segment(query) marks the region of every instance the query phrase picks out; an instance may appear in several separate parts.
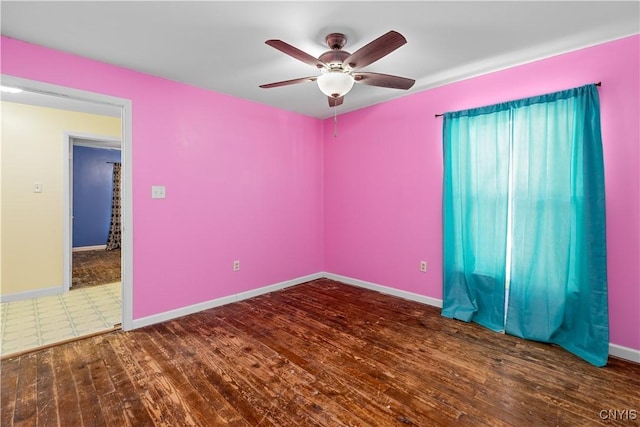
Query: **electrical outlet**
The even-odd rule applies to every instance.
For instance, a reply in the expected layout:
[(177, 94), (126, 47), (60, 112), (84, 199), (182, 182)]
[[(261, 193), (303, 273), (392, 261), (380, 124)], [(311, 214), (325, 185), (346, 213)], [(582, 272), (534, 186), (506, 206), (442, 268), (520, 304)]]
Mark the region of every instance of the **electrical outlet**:
[(422, 272), (426, 272), (427, 270), (427, 262), (425, 261), (420, 261), (420, 271)]
[(240, 269), (240, 262), (241, 261), (237, 260), (233, 262), (233, 271), (239, 271)]

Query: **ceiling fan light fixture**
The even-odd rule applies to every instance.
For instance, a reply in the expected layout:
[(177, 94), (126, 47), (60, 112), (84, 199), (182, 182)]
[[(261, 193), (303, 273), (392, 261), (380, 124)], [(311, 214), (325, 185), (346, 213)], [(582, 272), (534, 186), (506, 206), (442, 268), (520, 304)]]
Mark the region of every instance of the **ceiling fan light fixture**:
[(354, 78), (349, 74), (342, 71), (329, 71), (324, 73), (317, 78), (318, 88), (326, 95), (335, 98), (339, 98), (347, 94), (352, 88), (354, 84)]
[(336, 107), (343, 104), (344, 97), (352, 88), (355, 82), (370, 86), (408, 90), (413, 86), (415, 80), (393, 75), (370, 72), (363, 72), (362, 68), (375, 62), (404, 45), (408, 41), (399, 33), (393, 30), (386, 33), (352, 53), (342, 50), (348, 38), (342, 33), (330, 33), (325, 40), (330, 50), (323, 53), (317, 58), (283, 41), (274, 39), (266, 40), (266, 44), (306, 64), (316, 67), (321, 70), (321, 75), (287, 80), (268, 84), (260, 85), (261, 88), (270, 88), (291, 85), (311, 81), (316, 81), (321, 92), (327, 96), (329, 107)]

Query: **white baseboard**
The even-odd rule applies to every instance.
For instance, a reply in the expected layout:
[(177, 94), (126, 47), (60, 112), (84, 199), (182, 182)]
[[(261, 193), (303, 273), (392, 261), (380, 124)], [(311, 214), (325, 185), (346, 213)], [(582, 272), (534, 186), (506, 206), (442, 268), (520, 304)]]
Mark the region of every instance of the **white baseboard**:
[[(442, 306), (442, 300), (408, 292), (356, 279), (331, 273), (324, 272), (323, 277), (356, 286), (403, 298), (441, 308)], [(609, 355), (636, 363), (640, 363), (640, 350), (609, 343)]]
[(64, 286), (58, 286), (56, 287), (52, 287), (40, 289), (21, 292), (5, 295), (0, 295), (0, 303), (12, 302), (42, 297), (54, 295), (58, 295), (64, 293)]
[(609, 346), (609, 355), (622, 359), (623, 359), (637, 363), (640, 363), (640, 350), (638, 350), (610, 343)]
[(132, 325), (133, 329), (142, 327), (166, 321), (212, 308), (228, 304), (283, 289), (323, 277), (322, 272), (313, 274), (290, 280), (252, 290), (239, 293), (196, 304), (133, 320)]
[[(349, 277), (326, 272), (321, 272), (263, 287), (192, 305), (146, 317), (132, 320), (132, 329), (138, 328), (170, 320), (212, 308), (251, 298), (321, 278), (325, 278), (364, 288), (440, 308), (442, 307), (442, 300), (413, 293)], [(640, 350), (633, 349), (614, 344), (609, 344), (609, 355), (634, 362), (640, 363)], [(61, 288), (49, 288), (55, 290), (59, 293)], [(2, 303), (5, 299), (10, 296), (2, 297)]]
[(323, 277), (352, 285), (376, 291), (386, 294), (429, 305), (441, 308), (442, 306), (442, 300), (440, 299), (429, 297), (418, 294), (368, 282), (361, 280), (326, 272), (323, 273)]
[(237, 298), (237, 301), (239, 301), (286, 288), (321, 278), (323, 277), (321, 273), (315, 273), (313, 274), (294, 279), (267, 286), (253, 290), (243, 292), (236, 294)]
[(95, 250), (102, 250), (106, 249), (106, 244), (104, 245), (96, 245), (90, 246), (74, 247), (72, 248), (72, 252), (90, 251)]

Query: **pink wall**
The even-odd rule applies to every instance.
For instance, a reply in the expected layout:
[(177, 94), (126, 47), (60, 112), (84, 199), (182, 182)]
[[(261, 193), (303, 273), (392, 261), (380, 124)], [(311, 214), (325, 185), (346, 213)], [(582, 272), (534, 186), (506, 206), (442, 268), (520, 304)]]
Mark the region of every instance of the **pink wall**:
[[(640, 35), (620, 40), (418, 93), (341, 116), (338, 120), (338, 138), (333, 138), (333, 120), (324, 121), (325, 271), (437, 298), (442, 298), (441, 202), (442, 170), (442, 119), (433, 114), (476, 107), (564, 89), (602, 80), (600, 89), (602, 128), (606, 171), (608, 268), (611, 343), (640, 350), (640, 186), (639, 67)], [(428, 273), (419, 272), (419, 260), (428, 260)]]
[[(442, 172), (441, 121), (433, 114), (489, 104), (600, 81), (607, 192), (611, 343), (640, 350), (640, 232), (639, 65), (640, 35), (411, 95), (338, 117), (338, 138), (333, 138), (332, 119), (324, 122), (3, 37), (1, 73), (125, 98), (133, 100), (134, 241), (134, 319), (322, 271), (339, 274), (436, 298), (441, 298), (441, 180)], [(150, 185), (166, 185), (166, 200), (150, 200)], [(241, 272), (231, 272), (232, 260), (241, 259)], [(428, 260), (428, 273), (419, 273), (419, 260)]]
[[(130, 99), (133, 106), (133, 128), (134, 318), (139, 318), (322, 271), (322, 184), (322, 128), (321, 121), (208, 91), (3, 37), (2, 42), (2, 74), (20, 77)], [(166, 185), (167, 199), (151, 200), (150, 192), (151, 185)], [(241, 271), (232, 272), (233, 260), (241, 260)]]

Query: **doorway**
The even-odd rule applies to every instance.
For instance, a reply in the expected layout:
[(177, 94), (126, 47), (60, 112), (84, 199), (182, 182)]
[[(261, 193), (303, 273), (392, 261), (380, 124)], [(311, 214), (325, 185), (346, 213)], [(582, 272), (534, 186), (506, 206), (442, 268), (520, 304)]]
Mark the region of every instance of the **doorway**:
[(120, 210), (121, 200), (120, 196), (121, 138), (73, 133), (67, 133), (70, 160), (69, 163), (69, 194), (71, 218), (70, 239), (72, 243), (71, 266), (71, 279), (68, 285), (71, 293), (82, 295), (75, 299), (81, 304), (67, 309), (76, 333), (111, 329), (120, 327), (122, 323), (121, 314), (121, 285)]
[[(68, 102), (101, 108), (105, 107), (117, 110), (121, 120), (121, 130), (122, 198), (122, 242), (120, 258), (121, 280), (114, 289), (121, 295), (121, 303), (119, 308), (118, 317), (121, 321), (123, 330), (131, 329), (132, 321), (132, 261), (133, 243), (131, 238), (132, 224), (131, 151), (131, 102), (127, 100), (24, 79), (7, 76), (2, 76), (3, 85), (18, 87), (29, 93), (48, 96), (56, 102)], [(72, 286), (72, 249), (73, 245), (71, 215), (64, 214), (63, 230), (63, 265), (64, 279), (55, 295), (44, 295), (43, 298), (49, 297), (64, 298), (72, 294), (69, 290)], [(70, 188), (64, 192), (62, 204), (65, 212), (72, 213), (72, 194)], [(69, 158), (64, 158), (64, 182), (69, 182), (71, 175)], [(69, 134), (65, 134), (61, 142), (65, 147), (74, 146)], [(93, 137), (95, 135), (73, 134), (75, 138)], [(4, 308), (4, 297), (3, 300), (3, 321), (7, 312)], [(24, 301), (18, 301), (24, 306), (31, 304)], [(91, 142), (99, 143), (98, 139)]]
[[(70, 290), (103, 285), (121, 281), (120, 214), (121, 199), (120, 194), (121, 185), (120, 172), (122, 163), (121, 146), (121, 139), (106, 136), (71, 133), (66, 134), (69, 156), (69, 193), (71, 224), (70, 230), (71, 252), (70, 279), (65, 281), (65, 286)], [(112, 243), (107, 245), (111, 237)]]

